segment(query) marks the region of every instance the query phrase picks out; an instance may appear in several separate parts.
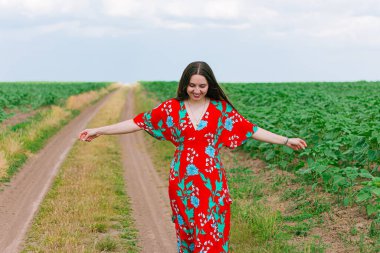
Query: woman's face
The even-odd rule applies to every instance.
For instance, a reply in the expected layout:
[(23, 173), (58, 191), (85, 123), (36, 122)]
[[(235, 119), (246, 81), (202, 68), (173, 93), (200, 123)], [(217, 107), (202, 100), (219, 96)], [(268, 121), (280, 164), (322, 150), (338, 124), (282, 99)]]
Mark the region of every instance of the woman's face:
[(208, 89), (208, 83), (205, 77), (197, 74), (192, 76), (189, 83), (187, 87), (187, 93), (189, 96), (189, 98), (190, 100), (199, 101), (204, 99), (207, 93)]

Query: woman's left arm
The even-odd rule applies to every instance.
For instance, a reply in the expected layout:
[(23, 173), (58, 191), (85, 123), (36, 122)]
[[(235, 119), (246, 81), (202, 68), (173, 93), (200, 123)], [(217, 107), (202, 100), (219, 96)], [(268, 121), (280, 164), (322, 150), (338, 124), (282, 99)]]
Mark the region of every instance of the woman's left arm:
[(257, 131), (251, 136), (256, 140), (274, 144), (280, 144), (285, 145), (293, 149), (294, 150), (304, 149), (308, 146), (307, 145), (305, 141), (299, 138), (290, 138), (275, 134), (262, 128), (258, 127)]

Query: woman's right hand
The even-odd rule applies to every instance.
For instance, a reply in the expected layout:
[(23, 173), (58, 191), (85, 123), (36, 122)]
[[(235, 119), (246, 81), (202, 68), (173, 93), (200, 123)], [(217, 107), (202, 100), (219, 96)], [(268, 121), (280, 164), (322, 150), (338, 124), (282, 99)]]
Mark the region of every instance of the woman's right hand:
[(79, 137), (80, 140), (89, 142), (101, 135), (97, 131), (96, 127), (95, 129), (86, 129), (80, 132)]

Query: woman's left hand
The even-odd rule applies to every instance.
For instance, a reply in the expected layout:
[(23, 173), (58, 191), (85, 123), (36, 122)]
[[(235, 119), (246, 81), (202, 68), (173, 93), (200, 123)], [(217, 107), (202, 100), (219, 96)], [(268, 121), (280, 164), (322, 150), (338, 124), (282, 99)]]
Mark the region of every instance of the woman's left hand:
[(302, 139), (298, 138), (289, 138), (287, 144), (285, 145), (293, 149), (294, 150), (305, 149), (307, 146), (306, 142)]

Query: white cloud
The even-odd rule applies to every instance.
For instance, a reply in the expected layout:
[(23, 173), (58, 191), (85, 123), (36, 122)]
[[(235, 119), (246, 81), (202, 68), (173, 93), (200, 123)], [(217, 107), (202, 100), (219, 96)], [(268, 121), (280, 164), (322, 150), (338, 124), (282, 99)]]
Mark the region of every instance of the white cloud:
[(128, 35), (140, 33), (138, 32), (140, 31), (131, 29), (126, 29), (118, 27), (105, 25), (93, 25), (83, 24), (79, 21), (69, 21), (65, 22), (61, 22), (44, 25), (38, 25), (25, 29), (21, 29), (16, 31), (12, 30), (3, 31), (0, 35), (4, 36), (4, 38), (14, 37), (20, 40), (27, 40), (45, 35), (53, 34), (64, 35), (68, 35), (78, 37), (103, 38), (101, 37), (123, 37)]
[(210, 1), (194, 0), (191, 1), (187, 0), (178, 1), (170, 0), (159, 0), (155, 1), (149, 0), (101, 0), (104, 7), (104, 13), (107, 15), (121, 17), (144, 17), (142, 18), (151, 17), (156, 18), (166, 16), (180, 18), (191, 18), (226, 19), (234, 19), (239, 18), (239, 15), (241, 6), (239, 1), (227, 0), (208, 0)]
[[(379, 33), (380, 2), (376, 0), (331, 0), (327, 2), (315, 0), (288, 0), (274, 1), (252, 0), (147, 0), (8, 0), (0, 0), (0, 12), (3, 22), (3, 27), (14, 19), (18, 21), (23, 17), (37, 19), (47, 22), (42, 30), (46, 33), (59, 31), (80, 36), (122, 36), (128, 34), (131, 29), (143, 31), (152, 28), (182, 30), (201, 29), (205, 30), (220, 29), (242, 30), (249, 31), (257, 37), (263, 37), (281, 39), (297, 38), (335, 42), (342, 41), (355, 43), (374, 44), (380, 42)], [(25, 31), (28, 27), (23, 27), (18, 29)], [(100, 20), (107, 25), (99, 25)], [(52, 17), (56, 19), (52, 21), (47, 19)], [(34, 25), (29, 29), (35, 29)]]
[[(0, 54), (14, 62), (4, 61), (0, 67), (0, 75), (3, 80), (23, 79), (70, 78), (91, 79), (95, 77), (101, 80), (114, 79), (117, 72), (120, 79), (127, 77), (131, 80), (144, 78), (146, 80), (172, 78), (178, 74), (166, 75), (170, 68), (178, 69), (178, 63), (184, 64), (187, 60), (202, 59), (220, 66), (238, 66), (234, 69), (228, 68), (220, 71), (228, 80), (279, 80), (316, 80), (379, 79), (379, 74), (376, 63), (380, 50), (380, 0), (374, 0), (219, 0), (26, 0), (0, 0)], [(157, 68), (157, 62), (162, 62), (163, 57), (170, 67)], [(98, 61), (88, 61), (88, 54), (92, 54)], [(121, 38), (116, 40), (109, 40), (110, 36)], [(112, 62), (112, 67), (101, 63)], [(104, 45), (109, 45), (105, 51)], [(82, 71), (77, 71), (79, 65)], [(130, 61), (124, 59), (135, 59)]]
[(318, 31), (314, 31), (309, 35), (319, 38), (325, 38), (334, 39), (334, 41), (340, 41), (343, 43), (346, 41), (350, 41), (359, 44), (364, 42), (371, 45), (378, 45), (380, 42), (380, 17), (370, 16), (355, 16), (353, 17), (345, 17), (337, 20), (329, 26), (324, 27)]
[(147, 12), (151, 11), (152, 9), (150, 4), (147, 4), (147, 1), (125, 0), (103, 0), (102, 2), (104, 15), (105, 14), (109, 16), (120, 17), (133, 17), (146, 16)]
[(155, 1), (147, 0), (102, 0), (103, 10), (104, 15), (116, 18), (132, 18), (136, 20), (140, 20), (142, 25), (149, 26), (172, 29), (178, 29), (183, 28), (188, 29), (195, 28), (221, 28), (242, 30), (250, 28), (252, 23), (264, 23), (277, 17), (277, 12), (268, 8), (259, 6), (257, 7), (251, 3), (240, 0), (207, 0), (184, 0), (180, 1), (170, 0), (159, 0)]
[(31, 17), (61, 14), (67, 14), (71, 15), (77, 13), (83, 13), (89, 8), (91, 0), (0, 0), (0, 13), (11, 13), (18, 14), (24, 16)]
[(165, 20), (157, 19), (156, 20), (154, 23), (155, 26), (161, 28), (177, 30), (182, 30), (186, 29), (187, 30), (192, 29), (196, 26), (192, 23), (184, 22)]
[(231, 24), (225, 24), (211, 23), (207, 23), (209, 24), (205, 24), (206, 29), (207, 28), (218, 29), (225, 29), (240, 30), (246, 30), (252, 28), (251, 24), (247, 23)]
[(73, 36), (82, 36), (94, 38), (109, 37), (122, 37), (133, 34), (139, 33), (139, 31), (137, 30), (107, 25), (94, 25), (82, 24), (76, 20), (72, 22), (66, 22), (58, 23), (50, 25), (35, 27), (35, 35), (50, 33), (64, 33), (69, 34)]
[(77, 30), (80, 26), (80, 22), (78, 21), (71, 21), (67, 22), (62, 22), (45, 25), (35, 27), (33, 30), (38, 33), (40, 34), (51, 33), (66, 31), (68, 31)]
[(222, 0), (218, 1), (213, 0), (209, 1), (196, 0), (190, 1), (186, 1), (173, 1), (167, 2), (163, 1), (163, 3), (159, 5), (160, 11), (164, 14), (179, 18), (194, 18), (217, 19), (238, 19), (241, 11), (241, 1)]

